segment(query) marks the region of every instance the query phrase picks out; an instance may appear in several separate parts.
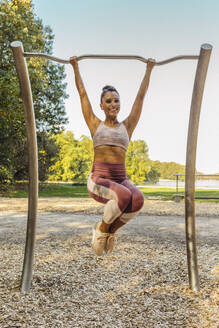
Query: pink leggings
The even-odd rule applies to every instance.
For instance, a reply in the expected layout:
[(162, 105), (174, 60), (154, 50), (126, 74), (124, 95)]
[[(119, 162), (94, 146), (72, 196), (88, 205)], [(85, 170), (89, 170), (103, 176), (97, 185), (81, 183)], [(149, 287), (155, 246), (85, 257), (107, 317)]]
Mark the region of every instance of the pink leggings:
[(87, 184), (88, 191), (92, 197), (99, 202), (106, 204), (104, 208), (104, 214), (103, 219), (105, 223), (110, 224), (117, 218), (119, 217), (122, 222), (126, 223), (130, 220), (139, 212), (142, 207), (144, 203), (144, 197), (142, 193), (127, 179), (126, 175), (125, 164), (110, 163), (98, 162), (94, 162), (92, 171), (88, 179)]

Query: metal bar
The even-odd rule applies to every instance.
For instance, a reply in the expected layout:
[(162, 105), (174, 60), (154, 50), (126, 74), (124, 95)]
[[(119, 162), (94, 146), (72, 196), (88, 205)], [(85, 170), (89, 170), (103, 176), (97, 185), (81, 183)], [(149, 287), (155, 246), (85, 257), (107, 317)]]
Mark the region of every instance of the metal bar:
[(132, 55), (107, 55), (89, 54), (85, 54), (87, 55), (82, 55), (77, 57), (77, 59), (78, 61), (86, 59), (117, 59), (134, 60), (138, 60), (143, 62), (146, 63), (148, 62), (148, 59), (145, 58), (140, 56)]
[(70, 61), (69, 60), (61, 59), (57, 57), (52, 56), (47, 54), (39, 53), (28, 53), (24, 52), (23, 55), (25, 57), (40, 57), (55, 61), (63, 64), (70, 64)]
[[(94, 59), (132, 59), (142, 61), (142, 62), (147, 63), (148, 61), (149, 60), (145, 58), (140, 56), (130, 55), (81, 55), (83, 56), (78, 56), (77, 59), (79, 61), (85, 59), (93, 58)], [(167, 59), (163, 61), (156, 62), (156, 65), (162, 65), (175, 61), (183, 59), (198, 59), (199, 56), (196, 56), (185, 55), (181, 56), (178, 56)]]
[(168, 63), (180, 60), (195, 60), (196, 58), (196, 61), (199, 57), (200, 56), (192, 55), (181, 55), (183, 56), (178, 56), (174, 57), (161, 61), (160, 61), (155, 64), (159, 66), (161, 65), (168, 64)]
[[(103, 55), (95, 54), (97, 55), (92, 54), (77, 56), (78, 61), (86, 59), (117, 59), (138, 60), (143, 62), (147, 64), (148, 60), (148, 59), (145, 58), (140, 56), (132, 55)], [(24, 57), (40, 57), (55, 61), (61, 63), (65, 64), (69, 64), (70, 60), (65, 59), (61, 59), (47, 54), (39, 53), (30, 53), (24, 52)], [(181, 55), (183, 56), (178, 56), (167, 59), (162, 61), (156, 62), (157, 66), (166, 64), (174, 61), (186, 59), (185, 60), (191, 59), (192, 60), (200, 58), (198, 57), (200, 56), (192, 55)]]
[(195, 218), (195, 206), (194, 202), (195, 188), (195, 178), (196, 156), (197, 140), (198, 134), (199, 120), (204, 88), (207, 72), (209, 62), (212, 48), (212, 46), (208, 44), (203, 44), (200, 50), (200, 54), (197, 66), (196, 74), (194, 84), (191, 106), (190, 113), (190, 117), (187, 141), (186, 164), (186, 173), (185, 196), (185, 209), (186, 231), (187, 256), (188, 262), (188, 268), (189, 280), (190, 288), (194, 291), (199, 291), (200, 287), (199, 284), (198, 265), (197, 258), (196, 241)]
[(11, 45), (12, 50), (19, 81), (24, 110), (25, 121), (26, 125), (27, 137), (28, 148), (29, 166), (29, 182), (28, 205), (28, 215), (26, 237), (26, 242), (22, 276), (21, 287), (21, 291), (29, 291), (31, 285), (32, 275), (32, 271), (34, 256), (35, 236), (36, 232), (37, 210), (38, 188), (38, 167), (37, 144), (34, 109), (33, 105), (31, 88), (26, 61), (23, 55), (23, 44), (19, 41), (13, 41)]

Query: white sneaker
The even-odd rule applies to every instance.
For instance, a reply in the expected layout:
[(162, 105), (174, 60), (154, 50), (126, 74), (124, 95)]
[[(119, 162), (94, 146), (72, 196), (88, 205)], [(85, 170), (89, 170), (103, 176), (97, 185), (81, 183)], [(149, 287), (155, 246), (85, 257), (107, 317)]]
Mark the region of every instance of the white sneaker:
[(113, 233), (109, 233), (109, 235), (106, 242), (105, 249), (106, 254), (110, 254), (113, 250), (115, 238), (115, 234)]
[(109, 233), (104, 233), (99, 230), (99, 225), (100, 227), (101, 222), (99, 222), (95, 224), (93, 228), (92, 247), (95, 252), (98, 256), (100, 256), (102, 255), (104, 250), (106, 246), (106, 242), (108, 237), (109, 237)]

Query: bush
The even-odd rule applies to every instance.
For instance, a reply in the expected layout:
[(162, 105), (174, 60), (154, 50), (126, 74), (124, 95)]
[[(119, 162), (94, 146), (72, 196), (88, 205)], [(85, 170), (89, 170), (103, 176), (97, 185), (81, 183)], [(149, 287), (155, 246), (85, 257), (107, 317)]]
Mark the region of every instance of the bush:
[(3, 166), (1, 166), (0, 169), (0, 188), (3, 188), (3, 185), (5, 190), (5, 186), (9, 184), (12, 184), (13, 180), (13, 176), (9, 169), (7, 167)]

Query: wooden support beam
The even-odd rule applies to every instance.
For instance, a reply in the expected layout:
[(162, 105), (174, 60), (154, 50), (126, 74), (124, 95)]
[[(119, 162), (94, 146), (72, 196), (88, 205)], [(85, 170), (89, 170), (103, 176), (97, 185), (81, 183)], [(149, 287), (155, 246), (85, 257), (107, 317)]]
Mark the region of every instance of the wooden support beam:
[(196, 73), (191, 104), (189, 125), (187, 141), (186, 164), (186, 172), (185, 195), (185, 209), (186, 231), (187, 256), (188, 264), (188, 268), (189, 280), (190, 288), (195, 291), (199, 291), (200, 288), (199, 283), (198, 266), (197, 257), (196, 240), (195, 217), (195, 204), (194, 200), (195, 194), (195, 179), (196, 157), (196, 153), (198, 132), (200, 113), (203, 94), (207, 71), (211, 53), (212, 49), (212, 46), (208, 44), (204, 44), (201, 46), (200, 53)]
[(23, 55), (23, 48), (22, 43), (18, 41), (11, 42), (11, 48), (13, 53), (16, 69), (18, 76), (22, 99), (23, 103), (25, 120), (27, 135), (28, 150), (29, 170), (29, 182), (28, 205), (28, 214), (26, 238), (25, 254), (24, 259), (22, 276), (21, 287), (21, 291), (29, 291), (31, 284), (32, 276), (32, 272), (34, 257), (34, 252), (36, 228), (37, 212), (38, 190), (38, 163), (37, 140), (36, 133), (34, 109), (33, 105), (31, 88), (26, 61)]

